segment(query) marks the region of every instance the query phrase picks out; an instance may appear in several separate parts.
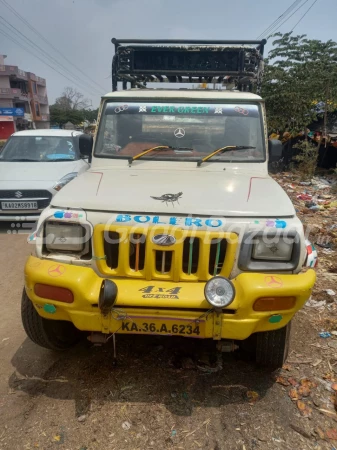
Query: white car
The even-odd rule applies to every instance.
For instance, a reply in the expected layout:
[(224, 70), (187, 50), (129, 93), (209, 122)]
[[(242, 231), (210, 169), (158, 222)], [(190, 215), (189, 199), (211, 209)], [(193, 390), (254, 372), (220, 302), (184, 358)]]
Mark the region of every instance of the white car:
[(0, 221), (33, 221), (37, 220), (42, 210), (48, 206), (54, 194), (74, 178), (89, 168), (89, 161), (79, 153), (79, 136), (83, 133), (70, 130), (59, 130), (47, 129), (45, 130), (33, 130), (16, 132), (9, 138), (0, 155)]

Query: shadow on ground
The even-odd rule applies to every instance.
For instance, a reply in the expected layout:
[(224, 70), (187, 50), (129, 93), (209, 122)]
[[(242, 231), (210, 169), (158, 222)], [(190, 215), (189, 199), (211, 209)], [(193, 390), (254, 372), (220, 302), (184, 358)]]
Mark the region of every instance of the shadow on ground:
[[(75, 401), (75, 415), (79, 416), (87, 413), (92, 402), (100, 404), (109, 402), (156, 403), (164, 404), (171, 413), (182, 416), (192, 415), (192, 410), (198, 406), (213, 407), (237, 403), (249, 403), (247, 391), (257, 391), (260, 398), (264, 397), (273, 382), (271, 373), (257, 369), (254, 364), (242, 360), (235, 354), (223, 354), (223, 369), (215, 373), (202, 372), (193, 364), (199, 357), (201, 351), (206, 352), (212, 357), (215, 353), (214, 343), (190, 339), (146, 336), (118, 335), (117, 340), (118, 364), (113, 366), (113, 347), (110, 341), (104, 347), (92, 347), (84, 341), (69, 351), (57, 354), (38, 347), (29, 340), (25, 340), (12, 359), (12, 363), (15, 369), (9, 380), (9, 385), (12, 390), (26, 392), (30, 397), (43, 396), (53, 399), (66, 399)], [(181, 368), (186, 362), (186, 357), (192, 369)]]

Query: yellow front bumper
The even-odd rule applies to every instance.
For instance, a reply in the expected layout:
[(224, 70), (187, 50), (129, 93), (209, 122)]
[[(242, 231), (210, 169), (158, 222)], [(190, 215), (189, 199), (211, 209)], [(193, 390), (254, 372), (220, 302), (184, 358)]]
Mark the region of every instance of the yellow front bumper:
[[(284, 327), (309, 298), (316, 279), (316, 273), (310, 269), (305, 273), (297, 275), (274, 275), (255, 273), (243, 273), (232, 280), (236, 290), (236, 296), (232, 304), (219, 315), (212, 311), (204, 296), (205, 283), (154, 281), (115, 278), (114, 282), (118, 285), (118, 295), (115, 309), (104, 317), (97, 306), (102, 279), (92, 268), (56, 263), (55, 261), (43, 260), (30, 256), (25, 267), (25, 286), (27, 294), (40, 316), (49, 319), (71, 321), (80, 330), (108, 333), (145, 333), (156, 334), (164, 324), (170, 332), (173, 325), (179, 327), (185, 324), (184, 331), (187, 326), (198, 324), (201, 331), (197, 337), (203, 338), (243, 340), (255, 332), (267, 331)], [(259, 297), (290, 296), (296, 297), (295, 307), (285, 311), (255, 312), (252, 305)], [(38, 297), (33, 291), (36, 283), (67, 288), (74, 293), (74, 302), (70, 304)], [(154, 324), (153, 328), (140, 330), (139, 325), (144, 322)], [(135, 323), (134, 327), (125, 325)]]

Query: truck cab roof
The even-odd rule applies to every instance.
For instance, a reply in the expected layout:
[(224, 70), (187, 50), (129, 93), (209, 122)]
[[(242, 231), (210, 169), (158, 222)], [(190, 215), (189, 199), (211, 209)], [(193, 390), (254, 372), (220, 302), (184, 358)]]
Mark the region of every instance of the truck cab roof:
[(140, 99), (176, 99), (203, 100), (238, 101), (242, 100), (245, 101), (254, 101), (258, 102), (263, 101), (261, 97), (255, 94), (248, 92), (242, 92), (235, 90), (219, 90), (197, 89), (153, 89), (149, 88), (145, 89), (133, 88), (132, 89), (107, 93), (103, 98), (129, 98), (133, 100)]

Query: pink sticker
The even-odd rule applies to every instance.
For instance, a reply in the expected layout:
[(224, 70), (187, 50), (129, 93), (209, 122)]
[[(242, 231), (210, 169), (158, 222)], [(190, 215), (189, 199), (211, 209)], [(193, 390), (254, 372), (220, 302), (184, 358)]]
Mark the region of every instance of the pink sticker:
[(56, 264), (51, 266), (50, 266), (48, 270), (48, 274), (52, 277), (58, 277), (63, 275), (66, 269), (65, 266), (64, 266), (60, 264)]

